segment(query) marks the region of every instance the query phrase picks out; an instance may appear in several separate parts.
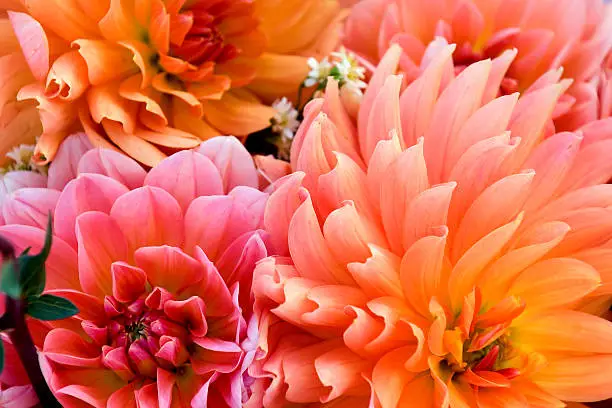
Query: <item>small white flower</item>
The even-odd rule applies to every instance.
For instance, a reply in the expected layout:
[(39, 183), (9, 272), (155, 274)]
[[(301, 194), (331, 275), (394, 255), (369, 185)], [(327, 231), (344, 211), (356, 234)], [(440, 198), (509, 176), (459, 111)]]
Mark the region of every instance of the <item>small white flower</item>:
[(327, 79), (333, 66), (329, 61), (327, 57), (320, 62), (315, 59), (311, 57), (306, 61), (311, 70), (310, 71), (304, 83), (304, 87), (310, 87), (319, 84), (324, 83)]
[(278, 134), (287, 139), (292, 140), (295, 132), (299, 126), (300, 123), (298, 119), (298, 112), (287, 98), (283, 97), (283, 98), (275, 101), (272, 106), (276, 111), (275, 116), (271, 119), (273, 132)]
[(367, 84), (363, 80), (365, 77), (365, 67), (360, 66), (355, 55), (342, 47), (340, 50), (331, 54), (337, 61), (335, 65), (340, 73), (341, 81), (342, 82), (355, 88), (366, 88)]

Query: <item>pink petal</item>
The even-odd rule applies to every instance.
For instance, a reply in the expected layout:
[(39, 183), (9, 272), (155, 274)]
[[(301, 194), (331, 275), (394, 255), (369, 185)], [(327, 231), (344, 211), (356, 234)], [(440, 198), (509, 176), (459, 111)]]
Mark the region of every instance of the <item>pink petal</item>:
[(104, 213), (91, 211), (84, 213), (77, 218), (78, 259), (80, 282), (85, 292), (98, 297), (102, 297), (113, 294), (112, 287), (111, 266), (114, 262), (128, 260), (128, 246), (126, 238), (121, 231), (118, 223), (111, 217)]
[(61, 144), (52, 163), (49, 168), (48, 177), (48, 187), (62, 191), (68, 182), (76, 178), (78, 173), (77, 168), (82, 156), (89, 150), (93, 148), (87, 137), (84, 133), (77, 133), (67, 137)]
[(27, 62), (35, 78), (40, 81), (44, 81), (49, 70), (49, 45), (47, 36), (41, 24), (29, 15), (24, 13), (8, 11), (9, 19)]
[(134, 257), (136, 265), (145, 271), (149, 284), (153, 287), (160, 287), (165, 289), (172, 293), (178, 294), (196, 284), (202, 280), (205, 274), (203, 265), (177, 248), (164, 245), (157, 247), (146, 247), (140, 248), (135, 252)]
[(208, 330), (208, 326), (205, 315), (206, 310), (206, 306), (204, 302), (200, 297), (193, 296), (185, 300), (180, 301), (170, 300), (164, 306), (164, 311), (172, 320), (187, 324), (191, 333), (197, 337), (201, 337), (205, 336)]
[(96, 346), (87, 342), (75, 332), (65, 329), (54, 329), (46, 336), (43, 348), (44, 356), (57, 363), (71, 366), (96, 368), (101, 367), (100, 349)]
[(211, 159), (219, 171), (222, 177), (224, 190), (226, 194), (235, 187), (240, 185), (258, 188), (258, 176), (251, 156), (241, 143), (234, 137), (214, 137), (202, 143), (196, 151), (206, 156)]
[(221, 252), (225, 249), (222, 245), (223, 236), (225, 236), (235, 200), (231, 197), (227, 196), (203, 196), (196, 199), (191, 203), (185, 214), (185, 244), (184, 246), (189, 253), (193, 253), (196, 246), (201, 247), (210, 259), (217, 259)]
[(111, 265), (112, 285), (112, 291), (114, 298), (121, 302), (128, 303), (135, 300), (144, 293), (146, 284), (146, 274), (142, 269), (132, 266), (124, 262), (115, 262)]
[(111, 216), (121, 228), (132, 250), (145, 246), (165, 245), (178, 246), (183, 242), (183, 217), (181, 209), (177, 201), (167, 192), (157, 187), (145, 186), (132, 191), (120, 197), (114, 204), (110, 212)]
[(11, 194), (2, 206), (2, 215), (7, 224), (13, 224), (30, 225), (42, 229), (46, 229), (49, 215), (54, 213), (56, 205), (60, 196), (60, 192), (55, 190), (40, 188), (23, 188)]
[(142, 186), (146, 175), (146, 172), (138, 163), (127, 156), (109, 149), (96, 148), (91, 150), (84, 154), (78, 165), (78, 173), (93, 173), (105, 175), (118, 181), (130, 189), (134, 189)]
[(182, 151), (171, 156), (163, 160), (148, 173), (145, 180), (145, 185), (155, 186), (164, 189), (174, 196), (181, 206), (184, 211), (188, 208), (191, 202), (196, 198), (202, 196), (220, 195), (223, 194), (223, 182), (218, 170), (208, 157), (194, 151)]
[(94, 174), (85, 174), (68, 183), (58, 201), (55, 212), (54, 223), (54, 228), (55, 234), (73, 246), (77, 246), (75, 228), (76, 220), (79, 215), (87, 211), (99, 211), (105, 213), (109, 213), (115, 200), (122, 195), (128, 192), (127, 188), (115, 180), (105, 176)]

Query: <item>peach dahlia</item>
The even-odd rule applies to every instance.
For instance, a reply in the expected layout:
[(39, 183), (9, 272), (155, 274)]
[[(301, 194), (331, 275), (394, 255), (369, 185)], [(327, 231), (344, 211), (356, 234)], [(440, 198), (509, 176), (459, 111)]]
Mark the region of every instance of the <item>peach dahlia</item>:
[(407, 86), (396, 72), (403, 56), (400, 46), (391, 46), (374, 73), (354, 124), (340, 101), (336, 82), (330, 81), (324, 98), (310, 102), (292, 148), (291, 166), (294, 173), (275, 182), (263, 222), (281, 256), (266, 258), (256, 266), (253, 287), (260, 330), (259, 349), (249, 373), (256, 378), (249, 407), (481, 407), (563, 407), (565, 401), (594, 401), (612, 397), (612, 323), (577, 309), (586, 297), (604, 289), (609, 296), (612, 226), (612, 185), (604, 184), (612, 174), (608, 153), (612, 145), (610, 127), (597, 122), (577, 132), (550, 133), (554, 108), (572, 81), (560, 80), (560, 72), (548, 76), (533, 93), (496, 96), (508, 65), (486, 59), (467, 66), (455, 78), (453, 60), (454, 46), (433, 46), (425, 70)]

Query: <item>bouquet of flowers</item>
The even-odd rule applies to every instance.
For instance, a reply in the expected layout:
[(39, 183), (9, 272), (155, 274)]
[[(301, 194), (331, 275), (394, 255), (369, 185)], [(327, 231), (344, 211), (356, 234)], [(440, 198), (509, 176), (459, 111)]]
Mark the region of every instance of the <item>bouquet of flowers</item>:
[(612, 6), (596, 0), (7, 0), (0, 2), (0, 244), (0, 407), (191, 408), (544, 408), (609, 406), (612, 402), (612, 189), (612, 48)]

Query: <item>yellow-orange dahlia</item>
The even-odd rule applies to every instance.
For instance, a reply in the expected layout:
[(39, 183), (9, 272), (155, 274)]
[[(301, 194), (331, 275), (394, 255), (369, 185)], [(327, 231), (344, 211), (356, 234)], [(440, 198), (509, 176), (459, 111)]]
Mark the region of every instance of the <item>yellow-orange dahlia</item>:
[[(5, 83), (0, 98), (3, 121), (6, 109), (13, 109), (14, 99), (36, 101), (43, 130), (37, 149), (38, 160), (43, 163), (53, 158), (59, 144), (68, 133), (80, 128), (84, 130), (96, 146), (119, 148), (143, 163), (152, 166), (164, 158), (167, 149), (192, 148), (203, 140), (222, 133), (241, 136), (268, 126), (274, 110), (268, 106), (277, 96), (294, 94), (308, 71), (306, 57), (327, 54), (335, 46), (338, 32), (339, 6), (335, 0), (128, 0), (14, 0), (4, 4), (4, 18), (0, 19), (1, 45), (0, 74)], [(12, 131), (12, 135), (32, 139), (32, 132)]]
[(564, 401), (593, 401), (612, 397), (612, 322), (575, 309), (586, 297), (609, 286), (612, 261), (612, 185), (604, 184), (612, 174), (608, 153), (612, 145), (612, 123), (599, 121), (577, 132), (550, 133), (553, 110), (570, 81), (549, 76), (536, 92), (495, 96), (505, 73), (496, 60), (483, 60), (468, 66), (455, 78), (452, 61), (453, 45), (431, 51), (429, 65), (407, 88), (396, 73), (402, 50), (394, 45), (383, 58), (364, 95), (356, 126), (347, 114), (339, 98), (337, 84), (330, 80), (325, 97), (310, 102), (292, 148), (291, 165), (295, 173), (275, 182), (263, 222), (275, 247), (285, 256), (268, 258), (257, 265), (253, 286), (260, 329), (259, 354), (249, 372), (256, 378), (251, 407), (466, 407), (564, 407)]
[(471, 63), (488, 58), (494, 58), (507, 52), (506, 57), (497, 63), (510, 65), (499, 88), (502, 94), (528, 90), (540, 77), (550, 70), (564, 68), (563, 76), (574, 80), (574, 84), (564, 96), (555, 115), (558, 130), (573, 130), (593, 119), (589, 112), (597, 109), (597, 99), (588, 94), (585, 84), (599, 76), (604, 59), (612, 46), (612, 9), (601, 0), (435, 0), (428, 1), (411, 0), (362, 0), (353, 7), (348, 18), (343, 43), (375, 66), (391, 44), (399, 44), (404, 50), (400, 65), (407, 80), (416, 79), (424, 65), (422, 61), (428, 57), (425, 51), (431, 42), (440, 39), (457, 45), (453, 55), (456, 70), (461, 70)]

